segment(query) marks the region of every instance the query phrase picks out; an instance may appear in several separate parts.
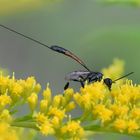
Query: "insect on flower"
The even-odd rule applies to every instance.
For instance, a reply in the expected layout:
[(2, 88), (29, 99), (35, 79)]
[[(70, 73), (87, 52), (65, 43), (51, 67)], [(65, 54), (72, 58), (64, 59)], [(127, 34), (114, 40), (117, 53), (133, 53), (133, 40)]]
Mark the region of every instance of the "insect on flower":
[(84, 87), (85, 82), (88, 81), (86, 82), (90, 83), (103, 80), (104, 84), (108, 87), (109, 90), (111, 90), (112, 83), (114, 83), (119, 80), (130, 75), (134, 73), (135, 72), (131, 72), (117, 79), (113, 80), (111, 78), (107, 78), (103, 79), (103, 75), (101, 72), (95, 72), (90, 70), (82, 60), (70, 51), (66, 49), (56, 45), (49, 46), (37, 40), (23, 34), (4, 25), (0, 24), (0, 26), (4, 28), (21, 36), (23, 36), (23, 37), (33, 41), (41, 45), (50, 49), (59, 53), (61, 53), (71, 58), (76, 61), (83, 66), (86, 70), (82, 70), (74, 71), (66, 75), (65, 80), (66, 78), (67, 82), (65, 86), (64, 85), (64, 90), (66, 90), (69, 86), (70, 81), (73, 81), (80, 82), (82, 87)]

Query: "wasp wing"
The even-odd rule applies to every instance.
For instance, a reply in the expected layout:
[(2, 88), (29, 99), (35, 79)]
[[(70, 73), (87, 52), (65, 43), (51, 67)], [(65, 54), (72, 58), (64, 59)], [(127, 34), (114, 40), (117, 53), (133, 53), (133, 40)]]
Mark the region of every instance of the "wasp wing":
[(80, 71), (75, 71), (71, 72), (66, 75), (65, 80), (70, 81), (81, 81), (79, 80), (84, 79), (91, 73), (89, 71), (79, 70)]

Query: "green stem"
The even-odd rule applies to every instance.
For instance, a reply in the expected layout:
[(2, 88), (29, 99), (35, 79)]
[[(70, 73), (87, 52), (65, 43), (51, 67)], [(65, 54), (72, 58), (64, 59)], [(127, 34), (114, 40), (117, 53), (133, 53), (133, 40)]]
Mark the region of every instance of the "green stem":
[(97, 125), (93, 125), (89, 126), (84, 126), (84, 130), (86, 130), (100, 133), (113, 133), (126, 135), (140, 138), (140, 133), (135, 133), (137, 132), (133, 133), (128, 133), (124, 132), (126, 133), (121, 133), (110, 128), (107, 128), (101, 127)]
[(30, 128), (37, 130), (39, 130), (38, 127), (37, 127), (35, 122), (13, 122), (12, 121), (11, 126), (17, 127)]

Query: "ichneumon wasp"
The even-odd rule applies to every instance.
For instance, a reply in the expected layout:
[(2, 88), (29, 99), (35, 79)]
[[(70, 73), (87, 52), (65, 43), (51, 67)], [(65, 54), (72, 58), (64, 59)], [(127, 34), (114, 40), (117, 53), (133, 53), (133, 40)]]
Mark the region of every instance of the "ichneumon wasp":
[(113, 80), (111, 78), (107, 78), (103, 79), (103, 75), (101, 72), (95, 72), (90, 70), (82, 60), (70, 51), (64, 48), (57, 46), (58, 45), (49, 46), (37, 40), (23, 34), (4, 25), (0, 24), (0, 26), (6, 29), (19, 35), (24, 37), (25, 38), (33, 41), (41, 45), (50, 49), (59, 53), (61, 53), (71, 58), (76, 61), (83, 66), (86, 70), (82, 70), (74, 71), (66, 75), (65, 80), (66, 78), (67, 82), (65, 86), (64, 85), (64, 90), (66, 90), (69, 86), (69, 82), (72, 81), (80, 82), (82, 87), (84, 87), (85, 82), (88, 81), (86, 82), (90, 83), (103, 80), (104, 84), (108, 87), (109, 90), (111, 90), (112, 83), (114, 83), (119, 80), (130, 75), (134, 73), (135, 72), (131, 72), (117, 79)]

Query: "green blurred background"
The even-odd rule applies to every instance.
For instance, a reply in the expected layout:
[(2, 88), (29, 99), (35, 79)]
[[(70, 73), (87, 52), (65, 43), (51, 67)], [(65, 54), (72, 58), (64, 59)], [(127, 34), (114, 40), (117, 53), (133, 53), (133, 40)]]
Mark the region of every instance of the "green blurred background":
[[(23, 3), (16, 0), (7, 0), (4, 2), (0, 1), (0, 23), (10, 27), (18, 31), (34, 38), (48, 45), (54, 45), (56, 44), (70, 50), (83, 59), (88, 66), (95, 71), (99, 71), (111, 64), (114, 58), (119, 58), (124, 60), (126, 64), (125, 69), (126, 73), (133, 71), (136, 72), (131, 77), (135, 83), (140, 83), (140, 78), (139, 74), (140, 68), (139, 62), (140, 56), (140, 7), (138, 6), (123, 4), (112, 5), (100, 2), (102, 1), (100, 0), (39, 0), (34, 1), (32, 0), (25, 1)], [(74, 70), (83, 69), (80, 65), (68, 58), (56, 53), (33, 42), (8, 31), (4, 29), (0, 28), (0, 66), (8, 69), (10, 73), (15, 72), (16, 78), (24, 78), (32, 75), (36, 77), (37, 81), (45, 87), (47, 82), (49, 82), (54, 94), (62, 93), (65, 82), (64, 78), (66, 74)], [(106, 139), (111, 139), (118, 140), (128, 139), (128, 137), (120, 136), (113, 134), (106, 134)], [(71, 83), (71, 86), (78, 90), (79, 85), (76, 83)], [(95, 139), (105, 139), (104, 135), (95, 137)], [(130, 140), (134, 140), (136, 138), (129, 137)], [(94, 139), (92, 137), (88, 139)]]

